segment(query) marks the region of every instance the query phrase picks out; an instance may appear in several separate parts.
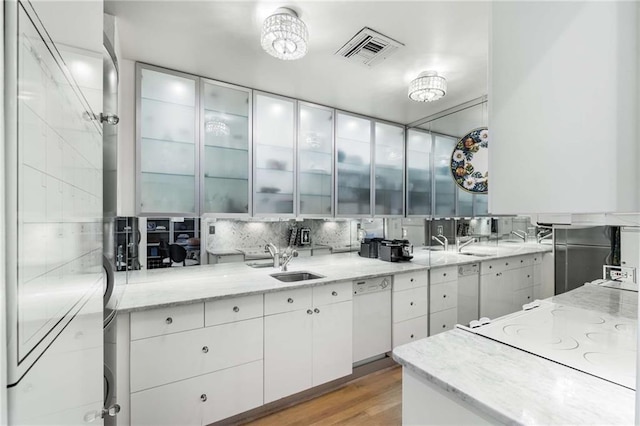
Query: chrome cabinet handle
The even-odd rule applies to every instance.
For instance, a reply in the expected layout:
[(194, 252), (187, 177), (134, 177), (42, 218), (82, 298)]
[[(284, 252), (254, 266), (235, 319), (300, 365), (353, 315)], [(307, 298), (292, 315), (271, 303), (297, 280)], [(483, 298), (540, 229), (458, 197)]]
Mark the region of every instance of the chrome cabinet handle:
[(208, 346), (203, 346), (202, 348), (202, 352), (206, 354), (207, 352), (208, 354), (209, 350)]
[(320, 313), (320, 310), (317, 308), (315, 308), (314, 311), (316, 313)]
[(207, 396), (206, 394), (202, 394), (200, 397), (200, 398), (202, 402), (206, 402), (207, 400)]
[(335, 291), (332, 291), (332, 296), (336, 296), (339, 294)]
[(288, 298), (287, 301), (288, 303), (292, 303), (295, 301), (291, 298)]
[(172, 317), (168, 317), (168, 319), (167, 317), (165, 321), (166, 323), (167, 324), (172, 324), (173, 320)]
[(313, 311), (310, 309), (308, 309), (307, 312), (307, 314), (311, 315), (312, 313), (313, 315)]
[(233, 311), (237, 313), (240, 310), (238, 306), (234, 306), (233, 309)]

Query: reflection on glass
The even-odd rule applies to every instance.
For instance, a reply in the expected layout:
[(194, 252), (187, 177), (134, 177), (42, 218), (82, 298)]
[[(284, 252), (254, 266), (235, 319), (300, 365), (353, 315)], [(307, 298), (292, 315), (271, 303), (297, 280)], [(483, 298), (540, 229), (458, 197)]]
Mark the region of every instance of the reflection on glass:
[(474, 199), (474, 216), (484, 216), (488, 215), (488, 196), (485, 194), (475, 194)]
[(431, 184), (431, 159), (432, 137), (430, 133), (414, 129), (409, 129), (407, 133), (407, 215), (431, 215), (431, 195), (432, 191)]
[(452, 176), (450, 169), (451, 156), (454, 148), (457, 143), (457, 139), (441, 135), (435, 135), (434, 158), (435, 199), (435, 210), (434, 215), (438, 217), (451, 217), (456, 215), (455, 205), (456, 203), (456, 184)]
[(458, 211), (457, 216), (470, 217), (474, 215), (473, 209), (474, 199), (474, 194), (470, 193), (459, 188), (457, 188), (458, 194)]
[(337, 215), (371, 215), (371, 129), (372, 121), (337, 112), (336, 146), (338, 166), (337, 175), (338, 196), (337, 207)]
[(287, 99), (256, 93), (255, 98), (255, 156), (254, 209), (256, 214), (294, 214), (293, 196), (294, 178), (294, 101)]
[(140, 143), (141, 161), (141, 212), (177, 212), (196, 213), (195, 187), (196, 130), (195, 126), (196, 106), (196, 89), (195, 80), (142, 68), (141, 73), (141, 114), (140, 119), (141, 139)]
[(249, 91), (223, 86), (208, 82), (203, 83), (203, 100), (204, 110), (203, 114), (204, 138), (205, 144), (203, 165), (204, 177), (204, 200), (203, 213), (226, 213), (249, 214), (249, 208), (249, 95)]
[(403, 181), (404, 159), (404, 129), (401, 127), (375, 122), (375, 215), (403, 215)]
[(299, 113), (298, 156), (299, 154), (298, 175), (299, 213), (303, 215), (319, 215), (330, 216), (332, 212), (332, 199), (333, 143), (333, 111), (328, 109), (300, 103)]

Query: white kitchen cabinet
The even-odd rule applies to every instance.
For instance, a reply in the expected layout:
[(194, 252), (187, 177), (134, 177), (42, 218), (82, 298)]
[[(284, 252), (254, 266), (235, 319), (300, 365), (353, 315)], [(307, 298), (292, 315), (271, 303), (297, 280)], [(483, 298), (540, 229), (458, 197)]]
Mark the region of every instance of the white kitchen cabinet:
[(353, 317), (352, 300), (342, 302), (318, 306), (314, 308), (313, 321), (313, 360), (312, 385), (315, 386), (352, 374), (352, 339)]
[(513, 300), (513, 292), (511, 283), (504, 275), (505, 272), (493, 272), (481, 275), (480, 284), (480, 317), (496, 318), (506, 314), (512, 312)]
[(459, 297), (458, 280), (458, 266), (448, 266), (446, 267), (434, 268), (430, 270), (429, 313), (429, 335), (434, 335), (452, 329), (458, 322), (458, 301)]
[[(640, 210), (636, 174), (638, 159), (637, 140), (637, 2), (494, 2), (491, 8), (489, 83), (491, 146), (489, 151), (491, 168), (490, 210), (492, 214), (636, 212)], [(568, 160), (579, 157), (581, 172), (568, 172)], [(535, 184), (523, 184), (521, 179), (535, 179)]]
[(257, 216), (268, 216), (279, 215), (294, 216), (295, 211), (294, 207), (296, 162), (295, 147), (296, 100), (279, 96), (254, 91), (254, 131), (253, 214)]
[(176, 333), (195, 329), (202, 328), (204, 324), (204, 305), (200, 303), (183, 305), (158, 308), (145, 311), (131, 313), (131, 339), (135, 340), (168, 334)]
[(426, 286), (413, 289), (406, 290), (393, 293), (392, 308), (393, 318), (394, 322), (399, 322), (425, 315), (428, 313), (428, 289)]
[(429, 306), (428, 290), (429, 280), (429, 274), (425, 271), (414, 272), (399, 274), (395, 275), (393, 279), (392, 298), (392, 346), (394, 347), (422, 338), (427, 337), (429, 318), (428, 314)]
[(333, 217), (333, 179), (334, 163), (333, 159), (334, 147), (333, 129), (334, 125), (334, 109), (298, 101), (298, 164), (297, 181), (298, 203), (297, 212), (299, 216), (312, 217)]
[(336, 155), (337, 159), (336, 182), (337, 191), (336, 216), (372, 216), (372, 205), (371, 192), (373, 122), (369, 119), (337, 111), (336, 134)]
[(393, 348), (417, 340), (427, 337), (429, 332), (429, 318), (426, 314), (422, 316), (393, 324), (392, 343)]
[(455, 326), (457, 322), (458, 313), (457, 306), (449, 309), (437, 312), (430, 314), (429, 325), (429, 335), (431, 336), (445, 331), (452, 330)]
[(374, 128), (375, 147), (374, 160), (374, 216), (404, 216), (404, 200), (405, 140), (404, 127), (380, 122), (376, 122)]
[(351, 295), (351, 281), (317, 287), (282, 291), (265, 295), (264, 342), (264, 401), (268, 403), (352, 373), (352, 339), (353, 313)]
[(406, 192), (407, 216), (427, 216), (431, 214), (432, 194), (432, 174), (431, 170), (432, 146), (432, 137), (431, 133), (413, 128), (407, 130)]

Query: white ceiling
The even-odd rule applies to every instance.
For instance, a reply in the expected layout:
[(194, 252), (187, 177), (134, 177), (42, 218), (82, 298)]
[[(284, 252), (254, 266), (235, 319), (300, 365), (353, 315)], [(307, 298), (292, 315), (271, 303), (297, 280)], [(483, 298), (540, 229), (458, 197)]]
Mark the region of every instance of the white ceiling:
[[(105, 11), (116, 16), (123, 57), (297, 98), (400, 123), (409, 123), (487, 93), (488, 2), (372, 1), (157, 1), (105, 0)], [(309, 53), (298, 61), (281, 61), (263, 52), (259, 41), (262, 21), (276, 9), (284, 6), (295, 9), (307, 25), (310, 33)], [(372, 68), (334, 56), (335, 52), (365, 25), (406, 45), (392, 56)], [(407, 94), (408, 83), (421, 72), (430, 69), (436, 70), (448, 79), (448, 95), (433, 103), (419, 103), (409, 100)]]

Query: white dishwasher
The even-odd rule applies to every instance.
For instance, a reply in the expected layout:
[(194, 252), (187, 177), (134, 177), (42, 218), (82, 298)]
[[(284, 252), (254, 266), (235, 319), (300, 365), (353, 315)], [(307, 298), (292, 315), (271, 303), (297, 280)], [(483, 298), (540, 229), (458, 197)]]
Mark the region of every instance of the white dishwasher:
[(353, 362), (356, 363), (383, 355), (391, 350), (391, 276), (384, 276), (375, 278), (353, 281)]

